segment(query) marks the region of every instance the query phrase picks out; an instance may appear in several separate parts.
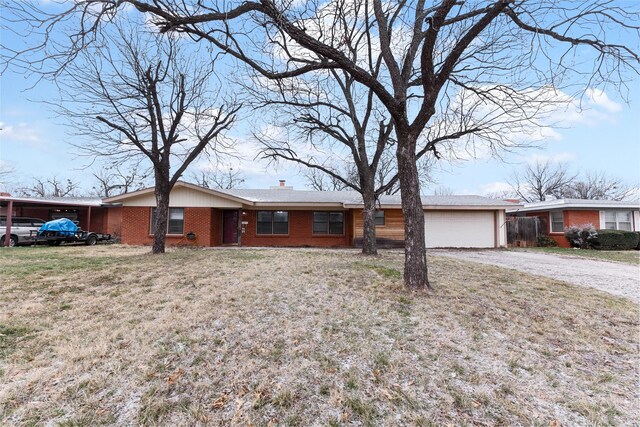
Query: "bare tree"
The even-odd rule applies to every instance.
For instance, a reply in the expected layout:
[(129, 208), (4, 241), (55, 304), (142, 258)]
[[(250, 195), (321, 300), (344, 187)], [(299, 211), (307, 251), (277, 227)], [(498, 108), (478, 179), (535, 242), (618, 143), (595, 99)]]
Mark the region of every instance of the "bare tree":
[(218, 189), (230, 189), (239, 188), (244, 183), (245, 179), (244, 174), (239, 170), (235, 170), (230, 165), (229, 168), (204, 171), (197, 173), (192, 173), (191, 178), (196, 184), (205, 188)]
[(455, 194), (454, 190), (452, 189), (453, 188), (440, 186), (440, 187), (435, 188), (433, 192), (433, 195), (442, 196), (449, 196)]
[(34, 178), (31, 185), (18, 188), (18, 195), (26, 197), (76, 197), (80, 195), (80, 189), (81, 187), (79, 183), (69, 178), (61, 179), (56, 176), (48, 178)]
[[(79, 52), (80, 58), (69, 65), (58, 80), (64, 90), (62, 108), (84, 135), (92, 136), (92, 142), (76, 145), (81, 152), (94, 158), (110, 158), (114, 165), (126, 164), (134, 160), (143, 160), (150, 163), (155, 186), (156, 206), (152, 253), (164, 253), (167, 230), (170, 192), (175, 184), (199, 156), (219, 153), (229, 148), (222, 138), (224, 131), (230, 128), (240, 107), (232, 103), (219, 100), (220, 92), (211, 89), (210, 82), (214, 75), (214, 63), (199, 61), (199, 55), (195, 51), (183, 52), (178, 39), (172, 36), (159, 36), (131, 31), (119, 25), (114, 32), (105, 34), (105, 39), (94, 48), (87, 48)], [(218, 108), (213, 107), (215, 101), (219, 103)]]
[[(406, 235), (404, 279), (408, 289), (428, 288), (423, 211), (421, 202), (417, 158), (421, 146), (431, 150), (437, 142), (428, 136), (452, 115), (442, 112), (444, 104), (449, 112), (465, 112), (468, 100), (476, 98), (474, 114), (466, 114), (449, 123), (465, 123), (464, 129), (474, 129), (473, 138), (482, 137), (486, 128), (474, 125), (478, 116), (496, 116), (506, 131), (484, 134), (488, 141), (504, 145), (517, 140), (518, 133), (509, 128), (511, 122), (519, 122), (523, 116), (533, 123), (555, 98), (547, 95), (563, 88), (580, 92), (590, 87), (626, 89), (626, 70), (637, 71), (640, 57), (621, 41), (637, 40), (639, 15), (637, 2), (618, 6), (610, 0), (592, 0), (576, 3), (557, 0), (509, 0), (473, 1), (441, 0), (437, 2), (384, 2), (380, 0), (338, 0), (327, 3), (256, 0), (231, 5), (227, 2), (204, 3), (199, 1), (168, 2), (137, 0), (79, 0), (52, 18), (46, 16), (34, 25), (35, 31), (43, 27), (46, 35), (59, 22), (67, 23), (78, 16), (83, 25), (76, 25), (71, 46), (57, 54), (68, 64), (123, 5), (128, 4), (147, 14), (161, 32), (179, 32), (209, 43), (245, 64), (264, 78), (274, 81), (333, 72), (344, 73), (373, 92), (385, 111), (395, 134), (395, 147)], [(14, 14), (27, 20), (40, 15), (20, 2), (13, 10)], [(44, 45), (36, 45), (26, 52), (17, 52), (17, 59), (33, 64), (27, 57)], [(446, 143), (439, 152), (448, 152)]]
[(560, 195), (566, 198), (584, 199), (611, 200), (619, 201), (628, 199), (636, 195), (636, 189), (630, 186), (620, 179), (608, 176), (603, 172), (587, 172), (583, 178), (578, 178), (567, 184), (567, 186), (561, 190)]
[[(334, 177), (336, 176), (325, 173), (318, 169), (314, 168), (306, 168), (302, 172), (308, 187), (316, 191), (342, 191), (347, 189), (349, 187), (341, 180)], [(326, 168), (333, 171), (337, 169), (336, 167), (324, 165)]]
[(0, 190), (8, 191), (10, 185), (13, 181), (15, 173), (15, 168), (8, 164), (0, 161)]
[(151, 171), (143, 169), (140, 162), (135, 162), (131, 164), (116, 164), (101, 168), (95, 169), (92, 173), (96, 183), (92, 188), (92, 194), (97, 196), (106, 198), (121, 194), (139, 190), (145, 187), (146, 181)]
[(557, 198), (561, 198), (563, 193), (578, 175), (569, 173), (568, 165), (564, 163), (556, 163), (548, 160), (527, 164), (526, 168), (521, 172), (515, 172), (512, 177), (510, 184), (516, 196), (526, 202), (545, 201), (548, 197)]

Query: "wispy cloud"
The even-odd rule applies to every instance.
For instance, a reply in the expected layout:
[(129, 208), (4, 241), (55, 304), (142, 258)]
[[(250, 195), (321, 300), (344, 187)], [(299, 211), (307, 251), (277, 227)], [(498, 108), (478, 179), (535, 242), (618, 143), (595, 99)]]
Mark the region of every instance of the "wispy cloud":
[(10, 142), (23, 142), (35, 144), (39, 143), (41, 140), (40, 132), (33, 126), (27, 123), (19, 123), (15, 125), (0, 122), (0, 137), (3, 141)]
[(613, 113), (618, 112), (622, 110), (622, 105), (610, 99), (605, 92), (599, 89), (595, 89), (589, 88), (586, 92), (588, 98), (591, 104), (595, 107), (600, 107), (609, 112)]
[(527, 163), (532, 164), (536, 163), (540, 163), (548, 161), (554, 163), (570, 162), (576, 159), (576, 154), (571, 152), (561, 152), (554, 154), (533, 154), (527, 158)]

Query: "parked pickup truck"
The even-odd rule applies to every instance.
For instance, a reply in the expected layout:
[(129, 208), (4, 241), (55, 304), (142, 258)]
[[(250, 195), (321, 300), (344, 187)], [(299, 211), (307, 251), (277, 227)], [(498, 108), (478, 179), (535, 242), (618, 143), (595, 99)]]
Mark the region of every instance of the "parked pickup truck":
[(51, 246), (57, 246), (64, 242), (70, 243), (79, 242), (83, 242), (85, 245), (92, 246), (101, 241), (111, 240), (111, 234), (98, 233), (81, 230), (73, 221), (63, 218), (51, 221), (44, 224), (34, 235), (36, 243), (45, 242)]

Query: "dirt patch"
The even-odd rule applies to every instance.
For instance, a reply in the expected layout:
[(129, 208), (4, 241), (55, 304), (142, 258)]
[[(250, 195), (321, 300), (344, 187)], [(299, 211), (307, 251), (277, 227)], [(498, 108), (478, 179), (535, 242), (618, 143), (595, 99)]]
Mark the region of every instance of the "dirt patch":
[(579, 286), (594, 288), (615, 295), (626, 297), (636, 302), (640, 302), (640, 266), (614, 262), (600, 261), (580, 257), (519, 251), (497, 250), (433, 250), (434, 255), (452, 257), (469, 261), (509, 268), (527, 273), (564, 281)]
[[(638, 419), (638, 306), (625, 299), (504, 269), (442, 257), (429, 258), (435, 294), (410, 294), (402, 289), (402, 253), (391, 251), (371, 259), (350, 251), (296, 250), (179, 250), (153, 257), (136, 248), (113, 247), (113, 254), (91, 248), (32, 248), (41, 252), (14, 252), (10, 259), (0, 255), (0, 326), (21, 332), (10, 340), (11, 349), (0, 361), (0, 423), (11, 425), (47, 424), (90, 425), (426, 425), (543, 425), (630, 424)], [(47, 270), (47, 275), (35, 276), (52, 256), (71, 263), (63, 271)], [(30, 258), (34, 263), (15, 263), (16, 257)]]

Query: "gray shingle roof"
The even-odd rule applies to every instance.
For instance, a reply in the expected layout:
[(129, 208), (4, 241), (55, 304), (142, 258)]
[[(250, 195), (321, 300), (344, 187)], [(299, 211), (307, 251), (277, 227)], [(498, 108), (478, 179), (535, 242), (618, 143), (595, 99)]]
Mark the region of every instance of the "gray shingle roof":
[[(284, 189), (231, 189), (218, 191), (257, 203), (280, 203), (284, 204), (307, 203), (332, 203), (342, 205), (362, 205), (362, 196), (356, 191), (307, 191)], [(519, 206), (513, 203), (480, 196), (468, 195), (432, 196), (422, 195), (423, 206), (450, 206), (454, 207), (471, 206), (501, 207), (505, 208)], [(379, 200), (382, 206), (398, 206), (402, 203), (400, 195), (382, 195)]]

